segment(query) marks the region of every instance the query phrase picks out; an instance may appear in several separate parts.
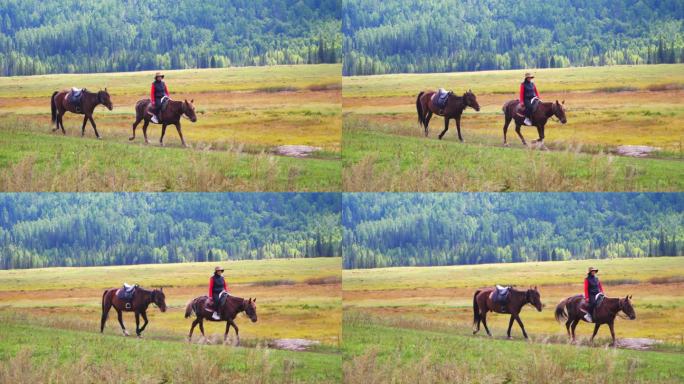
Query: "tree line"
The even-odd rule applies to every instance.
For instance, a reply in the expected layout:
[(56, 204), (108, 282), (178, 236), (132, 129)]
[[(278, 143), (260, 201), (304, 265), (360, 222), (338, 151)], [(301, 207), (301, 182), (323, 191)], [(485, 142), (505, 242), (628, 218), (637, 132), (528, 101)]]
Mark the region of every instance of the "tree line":
[(450, 72), (531, 68), (557, 68), (573, 66), (598, 66), (602, 65), (680, 63), (684, 62), (684, 3), (677, 0), (537, 0), (528, 1), (508, 0), (409, 0), (391, 0), (380, 2), (369, 0), (350, 0), (345, 3), (342, 22), (344, 59), (343, 70), (344, 75), (366, 75), (395, 73)]
[(176, 194), (171, 193), (155, 194), (41, 194), (0, 194), (0, 268), (5, 269), (63, 266), (126, 265), (135, 264), (252, 259), (320, 257), (341, 256), (340, 196), (335, 194), (280, 194), (276, 193)]
[(577, 259), (602, 259), (620, 257), (684, 256), (684, 196), (680, 194), (591, 194), (524, 193), (494, 194), (346, 194), (343, 198), (342, 224), (344, 229), (343, 252), (345, 268), (370, 268), (396, 266), (424, 266), (537, 261), (555, 261)]
[(160, 69), (209, 68), (256, 65), (334, 63), (341, 62), (340, 5), (339, 0), (206, 0), (201, 2), (164, 0), (149, 2), (109, 0), (86, 2), (78, 0), (4, 0), (0, 17), (0, 74), (4, 76), (58, 73), (112, 72)]

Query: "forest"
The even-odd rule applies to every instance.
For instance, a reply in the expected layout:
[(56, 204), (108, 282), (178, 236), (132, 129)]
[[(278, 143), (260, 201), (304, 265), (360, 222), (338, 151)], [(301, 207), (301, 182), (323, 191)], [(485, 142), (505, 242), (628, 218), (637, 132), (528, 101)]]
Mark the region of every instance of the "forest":
[(493, 70), (531, 68), (556, 68), (574, 66), (599, 66), (603, 65), (677, 63), (684, 62), (684, 3), (680, 0), (533, 0), (529, 1), (507, 0), (388, 0), (381, 2), (370, 0), (347, 0), (345, 4), (342, 17), (344, 63), (343, 75), (367, 75), (391, 73), (418, 73)]
[(17, 194), (0, 194), (0, 269), (73, 266), (118, 265), (252, 259), (341, 256), (340, 198), (338, 194), (255, 193), (195, 194), (151, 193), (102, 194), (21, 193)]
[(600, 259), (624, 257), (684, 256), (684, 194), (588, 193), (543, 193), (405, 194), (344, 194), (342, 207), (344, 267), (348, 269), (399, 266), (425, 266), (583, 259)]
[(335, 63), (341, 62), (340, 0), (220, 0), (186, 1), (162, 0), (149, 2), (128, 0), (83, 1), (79, 0), (2, 0), (0, 7), (0, 75), (6, 76), (57, 73), (116, 72), (161, 69), (212, 68), (255, 65)]

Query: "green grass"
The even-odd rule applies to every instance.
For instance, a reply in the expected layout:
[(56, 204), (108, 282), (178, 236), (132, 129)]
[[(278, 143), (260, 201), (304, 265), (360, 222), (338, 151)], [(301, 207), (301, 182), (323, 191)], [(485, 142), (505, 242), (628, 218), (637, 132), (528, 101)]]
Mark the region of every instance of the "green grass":
[(520, 148), (505, 148), (474, 144), (463, 144), (453, 141), (428, 140), (386, 133), (382, 132), (382, 126), (365, 120), (346, 118), (343, 139), (343, 184), (346, 191), (532, 191), (679, 191), (684, 189), (684, 165), (678, 160), (637, 159), (601, 154), (590, 154), (571, 149), (559, 151), (539, 151)]

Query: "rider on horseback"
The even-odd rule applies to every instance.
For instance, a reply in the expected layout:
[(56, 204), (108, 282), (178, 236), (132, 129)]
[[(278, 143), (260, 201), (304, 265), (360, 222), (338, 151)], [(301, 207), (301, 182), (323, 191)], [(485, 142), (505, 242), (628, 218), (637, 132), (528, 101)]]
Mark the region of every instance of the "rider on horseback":
[(593, 322), (592, 315), (596, 302), (596, 296), (600, 293), (604, 293), (602, 285), (596, 275), (598, 273), (598, 269), (591, 267), (588, 270), (588, 274), (584, 281), (584, 293), (585, 299), (589, 304), (584, 317), (588, 322)]
[(152, 116), (151, 121), (154, 123), (159, 123), (159, 119), (158, 117), (161, 110), (161, 101), (164, 96), (169, 97), (168, 88), (163, 80), (164, 76), (160, 71), (155, 74), (155, 79), (151, 86), (151, 92), (150, 99), (152, 106), (150, 113)]
[(540, 98), (536, 86), (532, 80), (535, 77), (529, 72), (525, 74), (525, 80), (521, 83), (519, 93), (519, 99), (520, 103), (525, 105), (525, 117), (524, 124), (529, 126), (533, 124), (530, 119), (532, 111), (532, 99), (535, 97)]
[[(221, 293), (224, 291), (228, 292), (228, 287), (223, 276), (222, 275), (225, 270), (217, 266), (213, 275), (210, 279), (209, 284), (209, 296), (213, 303), (214, 311), (212, 317), (215, 320), (220, 320), (220, 316), (218, 312), (221, 307), (222, 307), (223, 303), (221, 303)], [(225, 294), (224, 299), (225, 301)]]

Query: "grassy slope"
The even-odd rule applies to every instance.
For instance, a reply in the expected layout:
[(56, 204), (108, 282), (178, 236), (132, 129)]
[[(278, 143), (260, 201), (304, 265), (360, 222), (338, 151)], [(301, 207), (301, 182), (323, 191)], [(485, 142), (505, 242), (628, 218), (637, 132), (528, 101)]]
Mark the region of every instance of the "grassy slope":
[[(602, 260), (440, 267), (419, 267), (348, 270), (343, 271), (345, 313), (343, 325), (343, 344), (345, 371), (349, 383), (362, 382), (362, 376), (401, 383), (458, 381), (463, 382), (559, 382), (565, 380), (596, 382), (678, 382), (684, 379), (681, 362), (684, 297), (681, 293), (681, 278), (684, 274), (684, 258), (664, 258)], [(617, 320), (616, 328), (617, 338), (640, 337), (657, 338), (668, 342), (655, 348), (661, 352), (650, 352), (567, 346), (564, 328), (553, 319), (553, 310), (560, 299), (582, 291), (581, 280), (589, 262), (601, 270), (602, 280), (610, 296), (633, 294), (637, 321)], [(515, 325), (512, 334), (517, 341), (503, 340), (508, 322), (508, 316), (492, 315), (487, 319), (495, 338), (487, 339), (483, 334), (472, 336), (472, 295), (475, 289), (495, 284), (538, 285), (545, 305), (541, 313), (525, 307), (521, 315), (533, 343), (520, 342), (520, 330)], [(576, 329), (581, 345), (586, 345), (592, 327), (582, 324)], [(608, 343), (608, 330), (603, 328), (599, 333), (597, 344), (602, 347)], [(671, 283), (655, 283), (669, 279)]]
[[(174, 99), (194, 99), (199, 121), (194, 125), (183, 119), (183, 133), (193, 150), (156, 149), (160, 131), (159, 126), (151, 126), (150, 133), (151, 147), (143, 147), (140, 126), (132, 146), (127, 140), (134, 117), (133, 105), (139, 99), (147, 96), (151, 72), (73, 75), (55, 75), (0, 78), (0, 128), (3, 138), (0, 163), (3, 173), (3, 190), (235, 190), (340, 190), (340, 165), (341, 95), (339, 65), (316, 65), (171, 71), (167, 72), (167, 80)], [(84, 86), (92, 90), (108, 87), (115, 107), (112, 112), (98, 107), (95, 116), (104, 143), (94, 141), (92, 129), (86, 128), (86, 139), (78, 140), (81, 118), (68, 114), (64, 120), (68, 137), (50, 133), (49, 98), (52, 92), (73, 85)], [(315, 159), (295, 159), (275, 157), (267, 154), (273, 147), (283, 144), (301, 144), (322, 147)], [(174, 128), (166, 132), (165, 144), (178, 148), (179, 140)]]
[[(628, 144), (649, 145), (661, 148), (656, 157), (681, 160), (684, 137), (684, 110), (682, 102), (684, 78), (681, 65), (552, 69), (536, 71), (537, 81), (544, 99), (565, 99), (569, 124), (548, 123), (546, 144), (554, 151), (546, 155), (543, 162), (533, 161), (539, 157), (524, 150), (513, 130), (509, 129), (508, 139), (513, 148), (501, 149), (502, 103), (516, 97), (520, 71), (505, 71), (439, 74), (388, 75), (365, 77), (347, 77), (343, 79), (343, 107), (346, 115), (343, 136), (344, 181), (346, 190), (440, 191), (447, 190), (681, 190), (681, 185), (672, 181), (671, 174), (682, 175), (681, 162), (654, 163), (638, 159), (618, 159), (596, 154), (611, 152), (618, 145)], [(468, 145), (457, 145), (454, 121), (443, 143), (433, 140), (443, 128), (443, 118), (433, 118), (429, 140), (425, 140), (416, 122), (415, 99), (416, 92), (440, 86), (446, 87), (459, 93), (470, 88), (477, 94), (482, 111), (466, 110), (463, 120), (463, 134)], [(535, 138), (536, 129), (524, 128), (522, 132), (528, 140)], [(673, 85), (674, 89), (663, 91), (649, 91), (665, 84)]]

